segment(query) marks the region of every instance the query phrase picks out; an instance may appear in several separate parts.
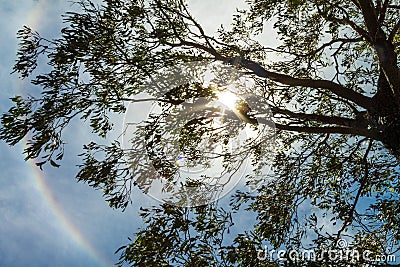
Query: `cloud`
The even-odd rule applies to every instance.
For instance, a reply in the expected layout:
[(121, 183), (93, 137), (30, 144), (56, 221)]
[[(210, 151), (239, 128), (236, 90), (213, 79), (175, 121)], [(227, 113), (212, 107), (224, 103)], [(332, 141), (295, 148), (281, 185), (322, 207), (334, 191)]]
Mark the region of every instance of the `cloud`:
[(236, 9), (243, 9), (247, 7), (246, 1), (236, 0), (225, 1), (223, 0), (218, 0), (216, 1), (188, 1), (189, 9), (194, 18), (196, 18), (207, 34), (212, 35), (217, 32), (221, 25), (229, 29), (232, 19), (232, 15), (236, 13)]

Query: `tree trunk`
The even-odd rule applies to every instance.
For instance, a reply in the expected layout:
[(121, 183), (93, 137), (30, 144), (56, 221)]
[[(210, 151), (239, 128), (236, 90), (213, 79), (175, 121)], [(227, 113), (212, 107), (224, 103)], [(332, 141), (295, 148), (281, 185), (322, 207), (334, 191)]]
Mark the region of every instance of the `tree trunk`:
[(380, 131), (381, 135), (381, 140), (384, 144), (399, 161), (400, 159), (400, 108), (397, 103), (396, 99), (390, 86), (382, 70), (378, 81), (378, 90), (376, 94), (373, 98), (374, 104), (374, 109), (369, 111), (371, 117), (372, 127), (376, 127)]

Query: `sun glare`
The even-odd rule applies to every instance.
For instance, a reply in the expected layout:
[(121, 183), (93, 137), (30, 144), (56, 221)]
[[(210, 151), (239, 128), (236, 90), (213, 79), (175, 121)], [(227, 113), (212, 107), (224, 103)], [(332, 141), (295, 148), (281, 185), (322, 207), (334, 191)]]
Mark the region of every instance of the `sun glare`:
[(229, 109), (234, 110), (236, 107), (237, 101), (238, 101), (241, 99), (234, 94), (228, 91), (224, 91), (217, 94), (218, 100), (219, 101), (224, 105), (228, 107)]

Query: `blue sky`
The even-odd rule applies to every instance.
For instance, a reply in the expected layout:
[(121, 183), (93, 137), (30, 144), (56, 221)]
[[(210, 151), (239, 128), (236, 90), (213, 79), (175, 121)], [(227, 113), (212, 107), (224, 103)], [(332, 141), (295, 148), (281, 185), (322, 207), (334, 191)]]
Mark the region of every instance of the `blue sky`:
[[(110, 266), (118, 260), (113, 253), (120, 246), (128, 243), (128, 237), (143, 224), (137, 214), (139, 206), (130, 207), (124, 212), (112, 210), (104, 200), (99, 192), (82, 183), (77, 183), (74, 178), (77, 171), (76, 165), (79, 161), (76, 155), (80, 153), (82, 144), (91, 140), (90, 133), (86, 127), (76, 123), (67, 130), (65, 137), (68, 143), (66, 155), (59, 169), (47, 167), (43, 172), (34, 167), (34, 163), (24, 161), (22, 153), (23, 143), (11, 148), (0, 140), (0, 156), (0, 266)], [(15, 58), (17, 46), (16, 32), (24, 25), (28, 25), (47, 37), (56, 37), (61, 27), (61, 14), (72, 8), (69, 1), (61, 0), (0, 0), (0, 38), (1, 42), (0, 59), (0, 112), (6, 112), (10, 106), (9, 97), (35, 89), (27, 81), (21, 82), (16, 75), (10, 75)], [(198, 17), (208, 31), (215, 31), (219, 25), (228, 21), (236, 5), (230, 1), (206, 2), (195, 1), (191, 5), (194, 15)], [(135, 200), (144, 206), (159, 204), (140, 192), (136, 192)], [(211, 13), (210, 4), (214, 5)]]
[[(83, 143), (90, 139), (89, 131), (84, 127), (76, 123), (66, 133), (66, 138), (69, 143), (65, 160), (59, 169), (46, 168), (43, 172), (34, 167), (32, 163), (23, 161), (23, 145), (11, 147), (0, 141), (0, 160), (0, 266), (110, 266), (118, 259), (113, 253), (120, 246), (128, 242), (127, 238), (142, 224), (137, 215), (137, 208), (130, 207), (124, 213), (119, 210), (112, 210), (104, 200), (99, 192), (82, 183), (77, 183), (74, 177), (77, 171), (76, 166), (79, 162), (77, 156)], [(15, 57), (17, 44), (16, 33), (24, 24), (33, 27), (45, 36), (56, 36), (61, 26), (60, 15), (72, 6), (66, 1), (20, 0), (0, 0), (0, 21), (2, 26), (0, 30), (1, 49), (0, 54), (0, 112), (6, 111), (10, 106), (8, 98), (25, 91), (34, 90), (28, 83), (19, 81), (17, 75), (10, 75)], [(138, 191), (137, 198), (143, 204), (158, 204)]]

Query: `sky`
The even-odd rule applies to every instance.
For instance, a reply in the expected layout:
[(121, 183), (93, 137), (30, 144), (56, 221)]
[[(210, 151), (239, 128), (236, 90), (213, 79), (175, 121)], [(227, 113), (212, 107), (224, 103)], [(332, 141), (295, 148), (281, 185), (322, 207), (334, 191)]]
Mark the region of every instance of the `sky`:
[[(90, 131), (79, 123), (75, 123), (65, 132), (65, 138), (68, 143), (65, 157), (59, 169), (47, 167), (41, 172), (32, 161), (24, 161), (23, 151), (24, 143), (11, 147), (0, 140), (0, 266), (112, 266), (118, 259), (114, 253), (119, 247), (128, 243), (128, 238), (143, 224), (137, 214), (139, 205), (129, 206), (125, 212), (111, 209), (100, 192), (82, 183), (77, 183), (74, 177), (78, 170), (76, 166), (80, 162), (77, 156), (81, 151), (82, 144), (91, 140)], [(17, 45), (16, 32), (25, 24), (48, 38), (57, 37), (61, 28), (61, 14), (74, 8), (68, 0), (0, 0), (0, 41), (1, 45), (0, 56), (0, 113), (7, 111), (11, 104), (9, 98), (15, 95), (24, 95), (37, 88), (32, 87), (27, 80), (21, 81), (16, 74), (10, 75), (16, 56)], [(242, 1), (190, 1), (190, 9), (203, 25), (207, 32), (213, 32), (222, 24), (227, 24), (236, 7), (243, 7)], [(133, 201), (145, 206), (158, 205), (156, 201), (140, 192), (135, 192)], [(242, 221), (241, 227), (246, 227), (250, 221)]]
[[(82, 183), (77, 183), (74, 178), (77, 171), (76, 166), (79, 162), (76, 156), (79, 152), (82, 145), (90, 136), (86, 128), (79, 125), (73, 125), (67, 131), (65, 137), (69, 143), (66, 157), (59, 169), (46, 168), (41, 172), (32, 161), (25, 162), (22, 154), (23, 144), (11, 147), (0, 141), (1, 168), (0, 177), (0, 266), (111, 266), (118, 260), (114, 252), (119, 247), (129, 242), (127, 238), (142, 224), (137, 215), (137, 208), (131, 207), (124, 212), (112, 210), (104, 200), (101, 193)], [(31, 90), (35, 90), (28, 81), (20, 81), (16, 75), (10, 75), (15, 57), (17, 44), (16, 33), (23, 25), (27, 25), (49, 37), (56, 37), (60, 29), (61, 13), (72, 8), (67, 1), (0, 0), (0, 20), (2, 27), (0, 31), (1, 48), (0, 55), (0, 111), (4, 113), (10, 106), (9, 97), (18, 94), (24, 95)], [(138, 196), (142, 203), (151, 202), (150, 198), (142, 194)]]

